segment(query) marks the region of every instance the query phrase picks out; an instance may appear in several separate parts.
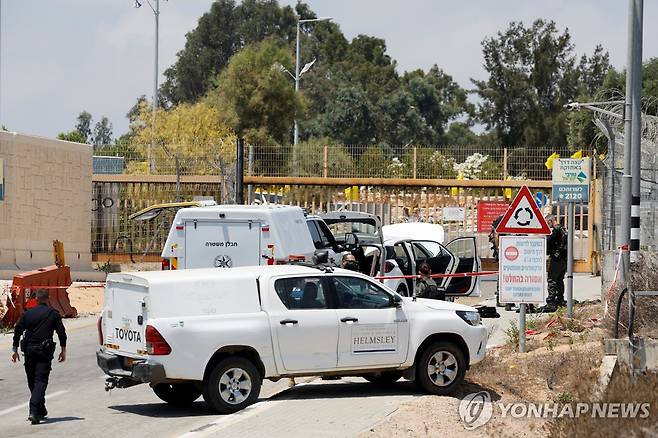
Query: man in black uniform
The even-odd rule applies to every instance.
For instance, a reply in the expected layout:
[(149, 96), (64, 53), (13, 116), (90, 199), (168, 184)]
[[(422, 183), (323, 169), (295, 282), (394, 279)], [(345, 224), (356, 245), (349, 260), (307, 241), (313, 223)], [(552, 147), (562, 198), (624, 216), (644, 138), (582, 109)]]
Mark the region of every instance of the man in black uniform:
[(52, 339), (53, 332), (57, 332), (61, 347), (61, 351), (58, 358), (58, 362), (64, 362), (66, 358), (66, 344), (67, 338), (60, 314), (48, 305), (49, 294), (46, 289), (40, 289), (35, 293), (38, 305), (24, 313), (15, 327), (13, 342), (12, 363), (21, 360), (18, 351), (20, 337), (26, 332), (20, 347), (25, 357), (24, 364), (31, 396), (29, 404), (29, 415), (28, 419), (33, 424), (39, 424), (47, 415), (45, 404), (45, 394), (51, 369), (51, 364), (56, 346)]
[(542, 308), (543, 312), (555, 312), (558, 307), (562, 307), (566, 305), (564, 294), (564, 278), (566, 273), (567, 263), (567, 232), (560, 224), (555, 215), (547, 215), (546, 220), (552, 231), (546, 242), (547, 246), (547, 254), (549, 259), (548, 278), (548, 293), (547, 304)]

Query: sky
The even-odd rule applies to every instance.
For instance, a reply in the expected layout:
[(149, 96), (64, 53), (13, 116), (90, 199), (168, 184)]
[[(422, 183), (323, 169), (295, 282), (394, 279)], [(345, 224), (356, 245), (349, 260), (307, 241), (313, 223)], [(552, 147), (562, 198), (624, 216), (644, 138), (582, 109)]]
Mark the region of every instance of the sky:
[[(12, 131), (49, 137), (74, 129), (76, 116), (83, 110), (89, 111), (96, 121), (106, 115), (113, 124), (115, 137), (127, 131), (128, 122), (124, 115), (140, 95), (152, 96), (154, 65), (154, 16), (146, 1), (140, 9), (132, 8), (133, 0), (1, 0), (0, 80), (0, 122)], [(481, 40), (505, 29), (510, 21), (522, 21), (528, 25), (537, 18), (553, 19), (561, 29), (569, 28), (578, 55), (592, 52), (599, 42), (609, 51), (612, 65), (624, 69), (626, 62), (627, 0), (479, 0), (459, 1), (433, 0), (306, 0), (318, 16), (331, 16), (349, 40), (361, 33), (386, 39), (389, 55), (397, 61), (399, 72), (438, 65), (464, 87), (471, 88), (470, 78), (486, 79), (482, 64)], [(159, 67), (159, 82), (163, 80), (162, 72), (175, 62), (177, 52), (184, 47), (186, 33), (194, 29), (200, 16), (209, 9), (212, 0), (161, 0)], [(658, 1), (644, 1), (644, 60), (658, 56), (658, 26), (651, 25), (658, 17)], [(283, 4), (295, 5), (295, 0), (279, 0)]]

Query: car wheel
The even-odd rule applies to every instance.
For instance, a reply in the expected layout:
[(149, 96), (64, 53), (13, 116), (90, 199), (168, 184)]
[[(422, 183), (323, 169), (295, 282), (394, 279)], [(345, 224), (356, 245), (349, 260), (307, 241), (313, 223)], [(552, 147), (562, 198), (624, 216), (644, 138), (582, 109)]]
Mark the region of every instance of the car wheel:
[(221, 360), (211, 371), (204, 382), (203, 396), (205, 401), (215, 410), (222, 414), (229, 414), (243, 409), (256, 401), (260, 393), (261, 377), (255, 366), (248, 360), (241, 357), (235, 356)]
[(466, 364), (462, 351), (453, 342), (434, 342), (426, 348), (421, 355), (416, 367), (416, 382), (423, 390), (431, 394), (442, 395), (450, 394), (464, 379)]
[(409, 296), (407, 288), (405, 285), (401, 285), (397, 288), (396, 292), (402, 296), (406, 296), (405, 297)]
[(185, 383), (176, 383), (172, 384), (166, 383), (159, 383), (152, 386), (152, 388), (157, 397), (166, 402), (173, 405), (177, 405), (181, 406), (190, 404), (198, 399), (202, 392), (194, 382), (187, 382)]
[(370, 382), (374, 384), (381, 385), (389, 385), (394, 383), (398, 381), (402, 376), (402, 371), (386, 371), (384, 372), (376, 373), (372, 373), (364, 375), (363, 374), (363, 378)]

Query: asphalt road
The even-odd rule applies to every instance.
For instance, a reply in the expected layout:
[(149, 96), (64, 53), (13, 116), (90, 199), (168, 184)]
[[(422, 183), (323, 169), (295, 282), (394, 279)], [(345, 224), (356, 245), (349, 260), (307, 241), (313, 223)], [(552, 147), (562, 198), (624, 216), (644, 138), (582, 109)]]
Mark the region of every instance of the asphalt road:
[(96, 365), (97, 336), (94, 318), (65, 320), (69, 337), (67, 362), (54, 363), (47, 394), (47, 406), (50, 416), (46, 423), (34, 426), (27, 422), (29, 396), (22, 364), (14, 364), (9, 361), (11, 340), (10, 334), (0, 335), (0, 380), (0, 437), (67, 437), (84, 435), (97, 437), (136, 436), (209, 436), (217, 434), (224, 436), (249, 436), (286, 437), (312, 434), (316, 436), (351, 436), (382, 420), (395, 411), (401, 402), (422, 395), (411, 382), (401, 382), (388, 389), (383, 390), (361, 379), (343, 379), (339, 381), (323, 381), (319, 379), (298, 379), (298, 385), (289, 390), (287, 378), (275, 383), (268, 381), (263, 382), (260, 402), (239, 413), (227, 416), (218, 415), (209, 409), (201, 398), (189, 408), (174, 408), (159, 400), (146, 385), (106, 392), (104, 388), (104, 375)]

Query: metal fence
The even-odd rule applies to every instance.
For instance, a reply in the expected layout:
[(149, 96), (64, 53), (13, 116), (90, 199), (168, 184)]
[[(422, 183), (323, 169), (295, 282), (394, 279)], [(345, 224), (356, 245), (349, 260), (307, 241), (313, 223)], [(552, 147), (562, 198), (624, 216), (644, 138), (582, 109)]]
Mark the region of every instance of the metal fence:
[[(378, 215), (384, 224), (417, 221), (442, 224), (445, 230), (445, 242), (460, 236), (475, 236), (480, 254), (484, 258), (492, 257), (487, 230), (478, 229), (478, 204), (482, 201), (509, 201), (520, 184), (529, 183), (535, 191), (548, 191), (551, 183), (547, 181), (469, 181), (469, 187), (464, 186), (466, 182), (454, 180), (438, 180), (434, 181), (406, 179), (390, 180), (389, 184), (371, 184), (371, 179), (329, 179), (325, 185), (311, 178), (300, 177), (277, 183), (271, 183), (274, 178), (250, 177), (244, 182), (251, 187), (251, 202), (302, 206), (310, 213), (345, 210), (369, 212)], [(92, 229), (93, 252), (96, 260), (102, 262), (111, 259), (136, 262), (157, 261), (173, 219), (174, 211), (166, 212), (150, 221), (131, 221), (128, 216), (150, 205), (173, 201), (173, 192), (180, 193), (180, 200), (219, 199), (221, 184), (213, 180), (214, 176), (183, 176), (176, 191), (175, 177), (167, 176), (96, 175), (94, 179), (95, 207)], [(575, 257), (580, 260), (589, 260), (592, 249), (589, 209), (584, 205), (576, 208), (576, 238)], [(551, 211), (563, 218), (566, 212), (556, 207), (544, 207), (545, 214)], [(461, 208), (455, 218), (455, 208)]]
[[(263, 176), (298, 176), (364, 178), (368, 177), (387, 178), (429, 178), (450, 179), (457, 178), (491, 180), (512, 179), (551, 180), (551, 171), (544, 165), (547, 159), (554, 151), (563, 156), (571, 155), (568, 149), (544, 146), (532, 148), (505, 148), (474, 146), (459, 147), (441, 146), (432, 147), (418, 146), (350, 146), (316, 143), (296, 145), (248, 145), (245, 151), (245, 174)], [(234, 170), (235, 153), (229, 153), (227, 147), (217, 148), (212, 146), (196, 145), (195, 147), (183, 146), (171, 146), (166, 150), (175, 152), (153, 154), (150, 166), (145, 156), (139, 153), (142, 148), (132, 148), (100, 147), (95, 152), (94, 173), (108, 173), (174, 175), (230, 175)]]

